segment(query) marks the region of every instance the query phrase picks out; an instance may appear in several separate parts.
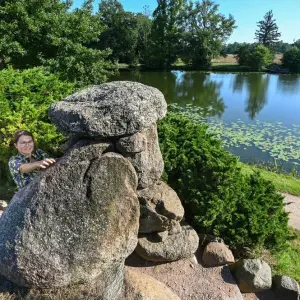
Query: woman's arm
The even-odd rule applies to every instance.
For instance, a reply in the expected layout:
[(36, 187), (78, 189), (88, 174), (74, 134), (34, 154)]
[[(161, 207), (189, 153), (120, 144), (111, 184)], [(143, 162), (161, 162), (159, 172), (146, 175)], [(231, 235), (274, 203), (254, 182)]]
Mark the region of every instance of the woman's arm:
[(55, 164), (55, 160), (51, 158), (47, 158), (43, 160), (30, 163), (21, 164), (19, 168), (19, 171), (22, 173), (28, 173), (32, 172), (37, 169), (41, 168), (44, 169), (53, 164), (54, 162)]

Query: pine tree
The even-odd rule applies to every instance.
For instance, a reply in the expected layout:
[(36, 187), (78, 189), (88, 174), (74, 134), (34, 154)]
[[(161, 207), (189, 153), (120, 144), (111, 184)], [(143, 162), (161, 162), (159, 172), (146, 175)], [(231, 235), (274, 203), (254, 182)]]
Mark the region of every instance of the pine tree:
[(255, 36), (258, 41), (258, 43), (260, 43), (269, 48), (272, 48), (277, 41), (278, 41), (280, 36), (282, 35), (278, 31), (278, 27), (276, 23), (276, 19), (273, 19), (273, 14), (272, 10), (266, 13), (264, 17), (264, 20), (257, 22), (259, 29), (256, 30), (255, 35)]

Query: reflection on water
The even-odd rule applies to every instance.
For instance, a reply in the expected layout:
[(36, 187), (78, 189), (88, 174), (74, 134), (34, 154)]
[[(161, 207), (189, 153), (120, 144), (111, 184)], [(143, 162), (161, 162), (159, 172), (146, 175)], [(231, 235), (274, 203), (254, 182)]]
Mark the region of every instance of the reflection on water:
[(124, 80), (137, 81), (147, 85), (153, 86), (159, 89), (164, 95), (168, 103), (191, 104), (202, 107), (204, 111), (211, 116), (216, 116), (221, 117), (224, 112), (226, 107), (220, 93), (221, 88), (223, 83), (212, 79), (209, 74), (198, 72), (189, 72), (173, 71), (171, 72), (122, 72), (119, 76), (111, 78), (111, 80)]
[[(112, 80), (126, 80), (137, 81), (157, 88), (163, 92), (168, 103), (189, 104), (201, 107), (204, 112), (218, 123), (227, 124), (220, 128), (210, 123), (210, 127), (215, 134), (221, 133), (229, 139), (229, 147), (232, 152), (240, 157), (242, 161), (271, 161), (275, 158), (287, 162), (292, 166), (298, 163), (300, 169), (300, 142), (299, 138), (300, 130), (300, 75), (278, 75), (251, 73), (232, 74), (172, 71), (173, 72), (123, 72)], [(262, 124), (262, 130), (257, 124)], [(287, 164), (286, 169), (291, 169)], [(236, 144), (241, 145), (240, 149)], [(265, 135), (268, 131), (269, 136)]]
[(277, 86), (280, 91), (286, 94), (289, 94), (300, 93), (300, 76), (295, 74), (293, 75), (278, 75), (278, 82)]
[(187, 72), (178, 77), (175, 89), (176, 99), (175, 103), (182, 104), (186, 104), (190, 103), (196, 106), (203, 108), (203, 111), (208, 115), (221, 117), (225, 109), (225, 105), (223, 99), (220, 95), (220, 89), (222, 85), (222, 82), (218, 82), (210, 79), (210, 75), (198, 72)]
[(235, 74), (192, 72), (175, 71), (169, 72), (138, 72), (122, 72), (110, 80), (126, 80), (137, 81), (157, 88), (163, 92), (168, 103), (191, 104), (201, 107), (205, 112), (211, 116), (216, 116), (225, 121), (229, 122), (233, 122), (240, 119), (247, 123), (251, 123), (254, 119), (269, 122), (284, 122), (286, 126), (291, 126), (294, 124), (300, 124), (300, 75), (278, 75), (246, 73)]
[(233, 92), (242, 91), (244, 86), (248, 89), (248, 98), (246, 104), (245, 110), (248, 114), (251, 120), (255, 119), (258, 112), (262, 110), (265, 105), (267, 101), (267, 92), (269, 84), (270, 74), (250, 74), (246, 76), (242, 74), (236, 74), (235, 77), (233, 87)]

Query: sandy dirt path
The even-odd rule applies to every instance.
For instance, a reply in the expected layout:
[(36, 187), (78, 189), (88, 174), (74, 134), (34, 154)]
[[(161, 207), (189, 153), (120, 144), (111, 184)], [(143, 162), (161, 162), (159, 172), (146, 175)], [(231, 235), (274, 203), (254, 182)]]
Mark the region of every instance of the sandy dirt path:
[(289, 225), (294, 228), (298, 230), (300, 230), (300, 197), (291, 195), (289, 194), (283, 193), (283, 195), (285, 198), (285, 209), (289, 214)]

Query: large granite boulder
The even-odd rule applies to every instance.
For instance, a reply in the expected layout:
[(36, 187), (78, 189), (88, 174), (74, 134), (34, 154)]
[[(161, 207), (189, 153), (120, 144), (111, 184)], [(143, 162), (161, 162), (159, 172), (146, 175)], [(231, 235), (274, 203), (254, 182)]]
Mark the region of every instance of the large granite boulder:
[[(150, 127), (142, 131), (140, 137), (142, 136), (146, 141), (144, 150), (140, 152), (136, 153), (129, 153), (125, 151), (121, 152), (133, 165), (138, 175), (138, 188), (141, 189), (148, 187), (152, 185), (159, 180), (163, 172), (164, 166), (163, 158), (159, 146), (157, 128), (157, 124), (152, 124)], [(117, 147), (121, 143), (117, 142)]]
[(191, 257), (197, 251), (199, 243), (199, 239), (197, 234), (195, 230), (189, 226), (185, 225), (180, 233), (166, 236), (168, 237), (162, 239), (155, 234), (148, 234), (143, 236), (139, 238), (137, 246), (135, 250), (138, 255), (144, 259), (149, 261), (160, 262), (176, 261), (177, 260)]
[(270, 289), (272, 285), (272, 278), (271, 269), (269, 265), (265, 262), (259, 259), (242, 259), (230, 265), (230, 269), (233, 273), (233, 274), (237, 281), (239, 287), (242, 292), (253, 293), (261, 291), (266, 289)]
[(147, 233), (169, 231), (173, 228), (177, 226), (182, 219), (184, 215), (184, 209), (179, 198), (174, 190), (165, 183), (160, 181), (150, 187), (145, 189), (139, 190), (137, 194), (139, 199), (141, 212), (140, 219), (139, 233)]
[(134, 300), (132, 299), (141, 300), (180, 300), (180, 298), (175, 294), (164, 284), (160, 282), (151, 276), (138, 271), (133, 268), (128, 268), (127, 266), (125, 275), (124, 294), (124, 298), (121, 300)]
[(117, 299), (122, 289), (124, 271), (124, 259), (136, 248), (139, 218), (139, 203), (136, 195), (137, 177), (134, 169), (127, 159), (116, 153), (102, 154), (109, 149), (110, 144), (92, 144), (73, 149), (56, 164), (48, 169), (38, 178), (15, 195), (0, 220), (0, 275), (21, 286), (48, 288), (61, 287), (81, 283), (96, 284), (101, 299)]
[(163, 95), (158, 89), (135, 82), (120, 81), (107, 83), (92, 87), (69, 96), (61, 101), (51, 105), (49, 115), (52, 121), (58, 128), (62, 132), (67, 135), (76, 134), (80, 136), (97, 137), (110, 137), (130, 135), (139, 132), (155, 123), (158, 120), (163, 118), (167, 111), (167, 105)]

